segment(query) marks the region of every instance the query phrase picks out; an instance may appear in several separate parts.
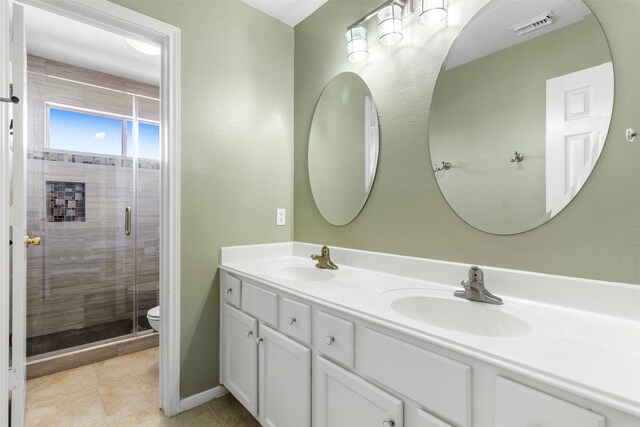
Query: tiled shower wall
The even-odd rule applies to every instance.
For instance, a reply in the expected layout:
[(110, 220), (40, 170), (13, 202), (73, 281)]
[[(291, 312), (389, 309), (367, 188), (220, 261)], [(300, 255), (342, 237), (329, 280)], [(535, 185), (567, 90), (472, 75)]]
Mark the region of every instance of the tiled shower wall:
[[(135, 286), (133, 257), (134, 235), (124, 236), (125, 206), (133, 206), (133, 163), (131, 158), (56, 151), (47, 149), (45, 144), (46, 130), (45, 102), (55, 102), (67, 105), (131, 115), (131, 96), (54, 78), (50, 75), (146, 94), (157, 94), (157, 89), (134, 82), (34, 57), (29, 57), (28, 89), (29, 129), (28, 180), (28, 234), (42, 236), (42, 245), (28, 248), (27, 309), (27, 334), (31, 337), (132, 318)], [(138, 286), (139, 311), (141, 315), (158, 303), (159, 265), (159, 161), (140, 159), (139, 164), (137, 224)], [(46, 181), (84, 184), (85, 221), (47, 222)], [(145, 117), (157, 119), (158, 102), (145, 99)]]

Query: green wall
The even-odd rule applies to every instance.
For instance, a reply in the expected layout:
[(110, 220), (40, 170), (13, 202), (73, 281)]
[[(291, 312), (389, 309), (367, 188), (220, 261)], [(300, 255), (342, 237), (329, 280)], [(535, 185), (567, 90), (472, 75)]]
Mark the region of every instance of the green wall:
[[(640, 172), (637, 165), (640, 158), (640, 144), (627, 144), (624, 138), (626, 127), (640, 128), (640, 56), (636, 54), (640, 28), (636, 23), (640, 15), (640, 2), (615, 0), (586, 1), (601, 22), (611, 47), (616, 79), (614, 111), (608, 139), (595, 170), (581, 191), (565, 209), (549, 222), (529, 232), (508, 236), (491, 235), (474, 229), (459, 218), (450, 208), (440, 192), (432, 171), (433, 159), (429, 157), (428, 125), (431, 99), (439, 70), (451, 44), (464, 24), (487, 0), (450, 2), (449, 23), (426, 28), (415, 23), (405, 28), (405, 39), (397, 45), (386, 47), (376, 42), (376, 20), (368, 22), (370, 59), (353, 65), (346, 59), (345, 36), (346, 27), (378, 5), (379, 1), (331, 0), (295, 28), (295, 195), (295, 240), (375, 251), (581, 277), (640, 284)], [(307, 141), (315, 104), (324, 87), (334, 75), (344, 71), (357, 72), (369, 85), (379, 111), (381, 131), (380, 159), (376, 180), (370, 197), (361, 214), (351, 224), (341, 227), (330, 226), (320, 215), (312, 199), (307, 173)]]
[[(494, 236), (473, 229), (457, 217), (442, 197), (431, 171), (427, 134), (430, 102), (437, 75), (449, 47), (462, 26), (487, 0), (450, 2), (450, 23), (430, 28), (411, 25), (400, 45), (384, 47), (375, 42), (375, 22), (369, 25), (371, 59), (358, 65), (347, 62), (344, 33), (348, 25), (378, 5), (379, 1), (331, 0), (295, 29), (295, 68), (294, 64), (294, 30), (238, 1), (157, 0), (113, 0), (113, 2), (182, 28), (182, 258), (181, 393), (184, 398), (218, 384), (218, 254), (222, 246), (295, 240), (440, 259), (640, 284), (638, 261), (640, 257), (640, 173), (636, 164), (640, 156), (640, 144), (626, 144), (623, 131), (628, 127), (640, 127), (640, 56), (635, 54), (640, 36), (640, 2), (615, 0), (587, 1), (602, 23), (611, 45), (616, 75), (616, 99), (608, 142), (589, 181), (571, 204), (553, 220), (530, 232), (513, 236)], [(381, 119), (381, 146), (378, 173), (370, 199), (359, 217), (344, 227), (331, 226), (320, 216), (311, 195), (307, 173), (307, 143), (314, 107), (326, 83), (343, 70), (356, 72), (370, 85)], [(275, 208), (288, 208), (288, 226), (275, 227)], [(291, 227), (291, 208), (295, 206), (295, 229)]]
[[(218, 385), (219, 281), (217, 270), (219, 251), (222, 246), (288, 241), (292, 240), (293, 144), (293, 29), (282, 23), (238, 1), (142, 0), (113, 0), (118, 4), (181, 28), (182, 45), (181, 183), (182, 242), (181, 247), (181, 396), (186, 397)], [(288, 226), (275, 227), (275, 212), (278, 207), (286, 208), (289, 215)]]

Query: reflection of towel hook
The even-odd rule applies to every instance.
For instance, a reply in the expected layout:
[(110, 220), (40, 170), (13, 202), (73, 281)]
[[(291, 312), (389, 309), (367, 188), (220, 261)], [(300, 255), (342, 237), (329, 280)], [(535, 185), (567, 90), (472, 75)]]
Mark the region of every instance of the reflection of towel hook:
[(633, 142), (636, 136), (640, 136), (640, 133), (631, 128), (630, 128), (626, 130), (626, 138), (629, 143)]
[(510, 160), (510, 162), (514, 163), (515, 162), (522, 162), (524, 158), (524, 154), (514, 151), (514, 155), (513, 156)]
[(449, 170), (451, 167), (451, 163), (449, 162), (445, 162), (443, 161), (440, 167), (437, 163), (434, 163), (434, 173), (436, 173), (445, 170)]

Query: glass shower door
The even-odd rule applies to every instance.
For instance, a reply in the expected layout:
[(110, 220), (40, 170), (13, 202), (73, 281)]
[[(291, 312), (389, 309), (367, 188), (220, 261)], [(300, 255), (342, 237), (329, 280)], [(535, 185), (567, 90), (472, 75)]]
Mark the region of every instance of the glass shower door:
[(43, 237), (41, 246), (27, 254), (27, 356), (33, 356), (63, 352), (94, 343), (132, 335), (135, 329), (131, 319), (135, 310), (135, 241), (133, 208), (135, 200), (134, 160), (126, 155), (126, 122), (132, 118), (133, 95), (36, 73), (29, 73), (29, 86), (28, 203), (28, 226), (30, 234)]
[(135, 117), (128, 125), (129, 143), (126, 151), (136, 159), (135, 177), (136, 195), (134, 218), (136, 225), (135, 252), (136, 274), (135, 304), (137, 312), (138, 331), (150, 331), (151, 327), (146, 316), (150, 309), (159, 305), (159, 275), (160, 179), (160, 130), (159, 121), (160, 105), (157, 99), (141, 96), (136, 96), (135, 103)]

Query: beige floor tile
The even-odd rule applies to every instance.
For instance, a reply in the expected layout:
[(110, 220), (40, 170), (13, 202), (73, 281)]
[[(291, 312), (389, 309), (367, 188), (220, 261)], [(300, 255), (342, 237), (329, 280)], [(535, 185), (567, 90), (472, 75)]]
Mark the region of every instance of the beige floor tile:
[(97, 389), (76, 393), (62, 392), (55, 396), (43, 397), (39, 399), (28, 398), (29, 402), (25, 414), (25, 426), (29, 427), (44, 426), (61, 426), (70, 427), (77, 426), (82, 427), (105, 426), (106, 423), (103, 406)]
[(146, 374), (129, 376), (123, 380), (107, 382), (99, 385), (99, 389), (108, 423), (124, 417), (130, 415), (150, 409), (157, 409), (159, 406), (159, 396), (158, 377), (153, 377)]
[(97, 381), (92, 366), (86, 366), (65, 371), (37, 378), (27, 381), (27, 407), (31, 401), (38, 401), (44, 398), (62, 394), (97, 391)]
[(104, 361), (98, 362), (93, 365), (98, 382), (101, 385), (109, 382), (118, 381), (141, 375), (158, 378), (159, 376), (159, 348), (155, 347), (150, 349), (137, 352)]
[(158, 409), (151, 409), (134, 414), (109, 423), (109, 427), (132, 427), (136, 426), (153, 427), (160, 426), (183, 427), (197, 427), (202, 426), (221, 427), (220, 423), (218, 422), (209, 409), (206, 404), (200, 406), (170, 418), (165, 417), (163, 413)]
[(207, 402), (208, 407), (210, 408), (213, 414), (224, 427), (260, 427), (260, 425), (256, 419), (246, 410), (242, 404), (235, 399), (232, 394), (229, 393), (219, 398)]

